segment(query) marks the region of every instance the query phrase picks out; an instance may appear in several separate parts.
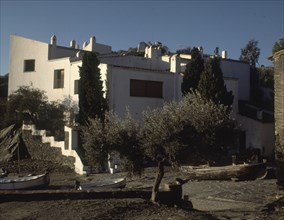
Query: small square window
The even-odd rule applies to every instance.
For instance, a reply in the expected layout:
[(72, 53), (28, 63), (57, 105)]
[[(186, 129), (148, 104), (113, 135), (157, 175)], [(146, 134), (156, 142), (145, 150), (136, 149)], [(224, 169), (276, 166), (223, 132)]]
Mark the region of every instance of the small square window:
[(64, 88), (64, 69), (59, 69), (61, 70), (55, 70), (54, 73), (54, 89), (60, 88)]
[(24, 72), (28, 72), (35, 71), (35, 60), (33, 59), (29, 60), (24, 60)]

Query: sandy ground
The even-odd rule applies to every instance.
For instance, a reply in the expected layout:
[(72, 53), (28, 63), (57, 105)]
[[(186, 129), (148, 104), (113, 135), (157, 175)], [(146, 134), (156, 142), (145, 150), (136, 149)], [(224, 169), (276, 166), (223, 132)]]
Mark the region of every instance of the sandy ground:
[[(125, 199), (108, 199), (76, 200), (65, 199), (45, 201), (28, 201), (24, 202), (16, 201), (10, 201), (0, 202), (0, 219), (6, 220), (13, 219), (250, 219), (284, 219), (284, 199), (277, 203), (273, 203), (284, 193), (278, 190), (275, 179), (236, 182), (232, 181), (191, 181), (183, 185), (183, 195), (187, 195), (194, 208), (169, 207), (165, 205), (154, 205), (140, 198)], [(69, 172), (55, 172), (51, 173), (51, 178), (50, 189), (63, 190), (73, 190), (75, 179), (84, 182), (94, 181), (127, 176), (127, 188), (132, 189), (137, 189), (152, 186), (155, 178), (155, 171), (151, 167), (140, 177), (135, 176), (130, 178), (126, 173), (108, 174), (96, 174), (88, 176), (79, 176)], [(162, 184), (173, 181), (177, 177), (186, 177), (184, 173), (177, 172), (169, 168), (166, 171)]]

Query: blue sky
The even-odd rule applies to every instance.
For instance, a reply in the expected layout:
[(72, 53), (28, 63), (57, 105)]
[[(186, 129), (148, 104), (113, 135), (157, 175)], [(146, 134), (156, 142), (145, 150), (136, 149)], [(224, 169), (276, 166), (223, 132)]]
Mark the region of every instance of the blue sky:
[(69, 46), (69, 41), (75, 39), (82, 49), (83, 42), (88, 41), (91, 36), (96, 36), (98, 43), (111, 45), (113, 50), (126, 49), (137, 46), (140, 41), (151, 42), (160, 41), (172, 51), (186, 47), (202, 46), (206, 54), (213, 54), (215, 47), (219, 47), (219, 51), (226, 50), (229, 58), (238, 59), (240, 55), (240, 49), (245, 47), (246, 43), (251, 39), (257, 40), (261, 52), (259, 60), (259, 65), (271, 66), (272, 64), (267, 58), (271, 53), (272, 46), (278, 40), (284, 37), (284, 0), (242, 0), (220, 1), (215, 0), (201, 1), (158, 0), (146, 1), (70, 1), (51, 1), (1, 0), (0, 26), (1, 74), (9, 73), (9, 35), (14, 34), (49, 43), (51, 35), (55, 34), (59, 45)]

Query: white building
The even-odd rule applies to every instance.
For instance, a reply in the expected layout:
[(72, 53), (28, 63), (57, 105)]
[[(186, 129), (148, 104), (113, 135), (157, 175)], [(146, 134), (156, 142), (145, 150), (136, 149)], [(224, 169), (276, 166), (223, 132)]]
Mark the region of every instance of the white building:
[[(79, 70), (78, 66), (82, 66), (82, 54), (87, 51), (95, 52), (99, 59), (102, 78), (107, 84), (109, 100), (109, 107), (119, 115), (124, 117), (127, 106), (135, 118), (139, 120), (142, 116), (142, 111), (148, 108), (155, 108), (163, 106), (164, 102), (174, 100), (180, 100), (182, 97), (181, 90), (182, 74), (180, 74), (184, 69), (186, 64), (191, 57), (185, 54), (168, 56), (162, 56), (160, 48), (154, 46), (148, 47), (144, 45), (145, 53), (144, 57), (134, 56), (121, 56), (112, 52), (111, 46), (97, 43), (95, 37), (91, 37), (89, 43), (84, 43), (81, 50), (78, 45), (73, 39), (70, 43), (70, 47), (65, 47), (57, 45), (57, 39), (53, 35), (49, 44), (18, 36), (12, 35), (10, 40), (9, 95), (23, 85), (30, 86), (46, 91), (49, 101), (70, 99), (76, 104), (78, 101), (78, 90)], [(223, 72), (224, 78), (228, 91), (232, 91), (234, 96), (233, 111), (232, 115), (238, 119), (238, 104), (239, 100), (248, 101), (250, 96), (250, 68), (248, 64), (227, 58), (226, 52), (222, 52), (221, 68)], [(263, 141), (267, 146), (259, 145), (255, 138), (251, 141), (245, 143), (246, 147), (253, 146), (255, 147), (271, 149), (271, 141)], [(252, 129), (247, 124), (246, 116), (242, 116), (243, 130)], [(266, 137), (261, 133), (258, 135), (262, 138)], [(260, 130), (267, 133), (265, 128)], [(253, 130), (257, 130), (258, 124), (256, 129), (253, 125)], [(264, 152), (270, 152), (273, 150), (267, 150)], [(251, 140), (248, 136), (247, 140)], [(250, 121), (249, 124), (254, 123)]]
[(127, 106), (137, 119), (141, 119), (141, 112), (149, 107), (154, 108), (161, 107), (165, 101), (177, 100), (181, 99), (180, 85), (182, 80), (182, 76), (174, 68), (175, 63), (166, 62), (162, 60), (159, 49), (152, 47), (147, 49), (146, 57), (130, 56), (119, 56), (113, 53), (110, 46), (96, 43), (95, 37), (91, 37), (89, 44), (85, 43), (82, 51), (73, 39), (70, 43), (70, 48), (56, 45), (56, 37), (52, 36), (50, 44), (44, 43), (13, 35), (10, 39), (10, 59), (9, 82), (9, 95), (20, 86), (24, 85), (31, 86), (46, 91), (49, 101), (63, 100), (70, 97), (75, 103), (78, 102), (78, 90), (79, 70), (78, 66), (82, 66), (82, 54), (86, 51), (96, 52), (101, 62), (99, 66), (103, 80), (107, 79), (108, 87), (109, 102), (110, 108), (116, 112), (119, 116), (124, 116)]
[[(86, 51), (92, 51), (97, 53), (101, 63), (99, 66), (103, 79), (107, 79), (108, 85), (109, 100), (110, 108), (123, 117), (127, 105), (136, 118), (140, 119), (142, 111), (149, 107), (152, 108), (161, 107), (165, 101), (178, 100), (182, 98), (180, 87), (182, 80), (180, 73), (184, 70), (188, 58), (178, 57), (177, 55), (171, 56), (162, 56), (160, 49), (153, 47), (146, 47), (144, 57), (132, 56), (119, 56), (113, 53), (110, 46), (96, 43), (95, 37), (91, 37), (89, 43), (84, 43), (83, 49), (79, 49), (78, 45), (73, 39), (70, 43), (70, 47), (63, 47), (56, 44), (56, 37), (52, 35), (50, 44), (37, 41), (18, 36), (12, 35), (10, 39), (10, 59), (9, 82), (9, 95), (20, 86), (24, 85), (31, 86), (46, 91), (49, 101), (63, 100), (70, 97), (75, 103), (78, 102), (78, 90), (79, 70), (78, 66), (82, 66), (82, 54)], [(236, 115), (238, 111), (238, 100), (241, 99), (249, 100), (249, 68), (247, 64), (230, 60), (222, 60), (221, 65), (228, 90), (233, 92), (234, 97), (233, 114)], [(148, 95), (136, 94), (133, 89), (147, 84), (147, 89), (156, 87), (158, 94), (148, 94), (152, 91), (143, 91)], [(240, 81), (242, 84), (242, 89), (237, 89)]]

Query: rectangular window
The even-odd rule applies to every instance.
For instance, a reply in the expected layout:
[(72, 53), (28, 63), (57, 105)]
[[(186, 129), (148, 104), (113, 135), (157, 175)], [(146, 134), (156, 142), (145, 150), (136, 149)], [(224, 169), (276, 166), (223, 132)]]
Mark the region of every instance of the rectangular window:
[(163, 82), (155, 81), (137, 80), (131, 79), (130, 82), (130, 96), (142, 97), (146, 97), (163, 98)]
[(35, 71), (35, 60), (33, 59), (29, 59), (31, 60), (24, 60), (24, 72), (28, 72)]
[(55, 70), (54, 73), (54, 89), (60, 88), (64, 88), (64, 69), (59, 69), (61, 70)]
[(80, 81), (79, 80), (75, 80), (74, 83), (74, 94), (79, 94), (79, 83)]

